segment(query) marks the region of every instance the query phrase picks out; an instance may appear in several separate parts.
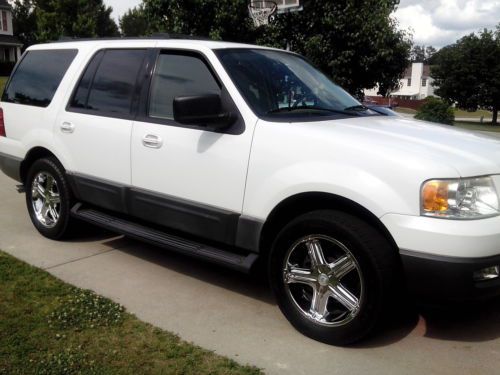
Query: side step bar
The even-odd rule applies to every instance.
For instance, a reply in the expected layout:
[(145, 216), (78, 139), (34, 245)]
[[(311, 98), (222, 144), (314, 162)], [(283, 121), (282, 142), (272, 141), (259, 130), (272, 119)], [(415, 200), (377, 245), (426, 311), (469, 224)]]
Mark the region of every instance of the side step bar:
[(179, 237), (126, 220), (89, 208), (84, 208), (82, 203), (78, 203), (72, 208), (71, 212), (74, 217), (129, 237), (190, 256), (203, 259), (207, 261), (227, 267), (241, 272), (248, 273), (258, 257), (258, 254), (251, 253), (245, 256), (208, 246)]

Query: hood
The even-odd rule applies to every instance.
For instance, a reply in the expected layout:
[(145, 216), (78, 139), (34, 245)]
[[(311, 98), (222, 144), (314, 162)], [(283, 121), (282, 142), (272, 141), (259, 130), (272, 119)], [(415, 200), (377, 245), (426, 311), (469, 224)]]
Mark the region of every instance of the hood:
[(379, 116), (375, 117), (367, 117), (353, 118), (333, 121), (339, 131), (347, 133), (368, 144), (378, 147), (396, 148), (405, 153), (410, 153), (435, 162), (445, 164), (457, 170), (460, 176), (465, 177), (493, 174), (500, 174), (500, 132), (497, 138), (484, 132), (469, 131), (446, 125), (442, 125), (399, 117), (389, 117)]

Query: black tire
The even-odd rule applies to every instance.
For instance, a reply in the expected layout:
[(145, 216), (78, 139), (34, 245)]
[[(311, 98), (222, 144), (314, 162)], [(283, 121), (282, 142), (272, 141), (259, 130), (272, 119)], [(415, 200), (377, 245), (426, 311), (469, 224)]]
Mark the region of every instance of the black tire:
[[(298, 331), (315, 340), (334, 345), (348, 345), (367, 337), (383, 319), (381, 319), (385, 308), (389, 308), (394, 287), (398, 283), (399, 265), (397, 253), (388, 240), (375, 228), (358, 218), (344, 212), (329, 210), (318, 210), (299, 216), (284, 227), (277, 236), (272, 246), (269, 261), (269, 277), (271, 286), (281, 310), (285, 316)], [(301, 246), (299, 240), (305, 238), (309, 241), (315, 238), (322, 242), (324, 237), (331, 247), (328, 251), (333, 251), (338, 242), (339, 249), (348, 249), (347, 256), (356, 267), (337, 280), (325, 282), (325, 268), (320, 273), (319, 281), (312, 286), (297, 284), (293, 276), (285, 281), (285, 264), (291, 264), (290, 254)], [(326, 297), (326, 312), (324, 316), (331, 318), (331, 323), (326, 319), (318, 321), (306, 310), (312, 308), (314, 290), (327, 290), (330, 294), (330, 289), (344, 282), (346, 275), (359, 293), (359, 298), (355, 308), (350, 310), (332, 296)], [(309, 256), (312, 247), (305, 242), (303, 253)], [(336, 322), (333, 318), (336, 314), (344, 319)], [(294, 267), (301, 268), (301, 265), (287, 266), (288, 270)], [(300, 293), (291, 290), (299, 285)], [(308, 290), (310, 290), (309, 308), (307, 304)], [(331, 262), (325, 254), (326, 264)], [(314, 261), (310, 258), (310, 264)], [(334, 275), (328, 278), (332, 280)]]
[[(61, 239), (68, 236), (73, 228), (75, 220), (70, 216), (70, 211), (74, 202), (73, 196), (69, 185), (66, 178), (64, 169), (57, 159), (52, 157), (36, 160), (31, 166), (28, 171), (25, 184), (26, 188), (26, 201), (27, 207), (31, 220), (38, 231), (45, 237), (56, 240)], [(53, 220), (55, 222), (49, 226), (44, 224), (37, 216), (34, 206), (33, 201), (36, 194), (33, 190), (35, 179), (41, 175), (49, 175), (54, 178), (60, 202), (57, 207), (59, 214), (57, 221)]]

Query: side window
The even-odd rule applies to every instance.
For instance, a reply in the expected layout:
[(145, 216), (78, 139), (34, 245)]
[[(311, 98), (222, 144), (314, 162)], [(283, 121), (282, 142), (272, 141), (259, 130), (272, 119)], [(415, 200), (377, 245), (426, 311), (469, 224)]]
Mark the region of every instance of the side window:
[(207, 93), (215, 93), (220, 94), (221, 89), (217, 81), (204, 61), (201, 57), (191, 54), (169, 53), (164, 53), (159, 56), (152, 81), (149, 105), (149, 116), (158, 118), (169, 119), (173, 119), (173, 101), (175, 97), (189, 95), (193, 95)]
[(126, 114), (130, 113), (132, 99), (137, 77), (145, 56), (146, 50), (106, 50), (95, 55), (81, 79), (71, 103), (71, 107), (78, 108), (107, 113)]
[(47, 107), (51, 102), (67, 70), (77, 54), (78, 50), (36, 50), (27, 52), (13, 74), (7, 88), (5, 90), (2, 99), (3, 101), (28, 105), (42, 107)]
[(89, 93), (91, 84), (95, 74), (95, 72), (105, 52), (101, 51), (95, 55), (92, 60), (88, 65), (83, 76), (82, 77), (79, 84), (72, 101), (71, 106), (77, 108), (86, 108)]

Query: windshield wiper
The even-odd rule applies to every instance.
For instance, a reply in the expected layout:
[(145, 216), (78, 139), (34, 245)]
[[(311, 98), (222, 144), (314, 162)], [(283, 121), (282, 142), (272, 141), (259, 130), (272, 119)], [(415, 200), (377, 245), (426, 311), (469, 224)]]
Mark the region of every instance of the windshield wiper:
[(328, 108), (321, 107), (317, 106), (303, 106), (297, 107), (299, 106), (295, 107), (286, 107), (274, 109), (267, 112), (266, 113), (266, 114), (270, 114), (282, 112), (290, 112), (300, 110), (311, 110), (324, 111), (333, 113), (348, 114), (345, 110), (339, 110)]
[(366, 110), (370, 109), (363, 105), (354, 105), (356, 106), (352, 106), (344, 108), (344, 111), (368, 111)]

